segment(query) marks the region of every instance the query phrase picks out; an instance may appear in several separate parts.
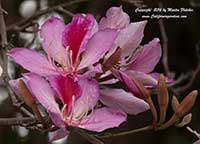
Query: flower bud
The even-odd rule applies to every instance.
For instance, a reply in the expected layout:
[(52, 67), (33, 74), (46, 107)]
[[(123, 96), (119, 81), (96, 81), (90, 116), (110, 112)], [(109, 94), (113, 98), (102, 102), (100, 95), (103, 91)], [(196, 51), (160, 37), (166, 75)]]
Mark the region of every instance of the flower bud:
[(175, 113), (180, 117), (184, 116), (192, 107), (194, 104), (197, 97), (198, 92), (196, 91), (198, 90), (193, 90), (195, 91), (190, 92), (183, 100), (178, 107)]
[(180, 105), (178, 100), (177, 100), (176, 96), (173, 96), (172, 99), (172, 108), (174, 112), (176, 111), (179, 105)]
[(181, 123), (180, 123), (175, 126), (179, 127), (182, 127), (190, 123), (192, 119), (192, 113), (190, 113), (185, 116), (184, 117)]
[(153, 124), (155, 125), (157, 121), (158, 117), (157, 119), (157, 112), (155, 108), (154, 104), (151, 98), (151, 96), (149, 92), (140, 81), (133, 77), (132, 78), (132, 79), (136, 85), (143, 95), (145, 99), (149, 105), (152, 113), (153, 119)]
[(169, 97), (166, 83), (165, 82), (165, 78), (163, 74), (161, 74), (159, 78), (157, 87), (158, 97), (158, 101), (160, 109), (160, 117), (159, 124), (163, 123), (165, 121), (166, 113), (169, 101)]
[(197, 90), (193, 90), (195, 91), (190, 92), (183, 100), (180, 104), (176, 103), (179, 102), (175, 100), (175, 97), (174, 98), (175, 101), (174, 102), (175, 107), (178, 107), (175, 109), (174, 107), (175, 112), (171, 118), (163, 125), (158, 129), (164, 129), (175, 124), (175, 123), (179, 121), (179, 119), (183, 116), (191, 109), (194, 104), (198, 93)]

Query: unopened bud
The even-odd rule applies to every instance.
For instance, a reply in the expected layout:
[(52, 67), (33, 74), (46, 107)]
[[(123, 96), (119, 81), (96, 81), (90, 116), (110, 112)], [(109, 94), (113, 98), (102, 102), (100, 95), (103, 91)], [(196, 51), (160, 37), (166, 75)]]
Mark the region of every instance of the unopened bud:
[(133, 77), (131, 77), (134, 82), (143, 95), (148, 104), (149, 104), (151, 112), (152, 112), (153, 119), (153, 123), (155, 126), (158, 118), (157, 113), (157, 112), (155, 108), (154, 104), (151, 98), (151, 96), (149, 92), (140, 81)]
[(185, 116), (184, 117), (181, 123), (180, 123), (175, 126), (179, 127), (182, 127), (190, 123), (192, 119), (192, 113), (190, 113)]
[(160, 109), (160, 117), (159, 124), (163, 123), (165, 121), (166, 113), (169, 101), (169, 97), (166, 83), (165, 82), (165, 78), (163, 74), (161, 74), (159, 78), (157, 87), (158, 97), (158, 101)]
[(174, 97), (173, 95), (172, 100), (172, 108), (174, 112), (176, 111), (180, 104), (175, 95)]
[(196, 100), (198, 92), (196, 91), (198, 90), (193, 90), (195, 91), (190, 92), (183, 100), (178, 107), (176, 112), (175, 113), (180, 117), (184, 116), (192, 107), (194, 104)]
[(198, 92), (195, 90), (191, 92), (183, 99), (183, 100), (179, 105), (176, 100), (178, 99), (175, 100), (175, 96), (174, 98), (175, 102), (174, 102), (177, 107), (175, 110), (174, 108), (175, 112), (171, 118), (163, 125), (158, 129), (164, 129), (175, 124), (175, 123), (179, 121), (179, 119), (183, 116), (191, 109), (195, 102)]

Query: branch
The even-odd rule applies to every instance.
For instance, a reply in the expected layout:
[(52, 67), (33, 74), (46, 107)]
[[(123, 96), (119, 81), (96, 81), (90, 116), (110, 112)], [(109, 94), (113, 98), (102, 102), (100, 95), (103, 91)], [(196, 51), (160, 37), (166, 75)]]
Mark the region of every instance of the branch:
[[(164, 23), (162, 19), (159, 19), (158, 21), (160, 29), (162, 41), (163, 41), (163, 54), (162, 61), (164, 68), (164, 70), (166, 74), (168, 77), (172, 77), (168, 63), (168, 39), (165, 28)], [(162, 8), (163, 6), (162, 2), (159, 2), (159, 7)]]
[[(20, 31), (27, 27), (29, 25), (31, 25), (32, 21), (43, 15), (53, 11), (57, 11), (56, 10), (60, 11), (60, 7), (65, 7), (75, 4), (85, 2), (90, 0), (75, 0), (73, 1), (67, 2), (51, 7), (44, 10), (39, 11), (37, 12), (32, 16), (28, 18), (22, 20), (16, 23), (12, 24), (9, 26), (8, 26), (6, 30), (9, 31), (11, 30)], [(69, 10), (68, 13), (70, 15), (73, 13), (69, 13)], [(19, 27), (23, 25), (24, 25), (23, 27)], [(67, 12), (66, 10), (65, 12)]]
[(88, 132), (82, 129), (76, 127), (70, 126), (69, 127), (70, 131), (73, 131), (77, 133), (87, 140), (93, 144), (105, 144), (103, 142), (96, 138), (97, 137), (93, 135), (88, 133)]
[(0, 118), (0, 124), (1, 126), (14, 125), (22, 125), (27, 124), (28, 125), (29, 124), (38, 123), (37, 119), (35, 118)]
[(3, 9), (1, 5), (1, 0), (0, 1), (0, 27), (1, 41), (1, 45), (3, 48), (7, 46), (8, 43), (7, 38), (6, 27), (4, 19)]
[(199, 54), (200, 50), (199, 44), (200, 43), (196, 44), (196, 53), (197, 61), (197, 65), (195, 69), (195, 70), (192, 71), (187, 74), (183, 75), (189, 79), (189, 82), (182, 86), (177, 87), (179, 88), (174, 88), (174, 91), (177, 93), (185, 92), (188, 88), (190, 88), (196, 79), (200, 71), (200, 52)]
[(111, 133), (107, 134), (100, 136), (102, 135), (96, 135), (97, 138), (103, 139), (107, 139), (111, 137), (115, 137), (127, 135), (136, 133), (141, 132), (148, 131), (149, 130), (153, 130), (154, 128), (154, 126), (150, 125), (142, 128), (141, 128), (133, 130), (123, 132), (112, 134)]

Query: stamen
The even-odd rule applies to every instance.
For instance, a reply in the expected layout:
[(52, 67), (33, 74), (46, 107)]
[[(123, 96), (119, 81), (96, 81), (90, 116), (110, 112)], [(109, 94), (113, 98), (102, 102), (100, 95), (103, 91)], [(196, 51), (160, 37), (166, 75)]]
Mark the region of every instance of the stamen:
[(67, 106), (67, 104), (64, 104), (63, 108), (61, 109), (62, 117), (64, 120), (65, 122), (66, 120), (66, 116), (65, 118), (64, 112)]

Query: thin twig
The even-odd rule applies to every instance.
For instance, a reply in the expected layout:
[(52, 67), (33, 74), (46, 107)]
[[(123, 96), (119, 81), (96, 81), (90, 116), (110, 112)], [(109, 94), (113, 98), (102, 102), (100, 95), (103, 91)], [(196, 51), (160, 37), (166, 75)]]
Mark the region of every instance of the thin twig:
[[(190, 88), (196, 79), (196, 78), (198, 75), (200, 71), (200, 52), (199, 54), (200, 50), (199, 44), (200, 43), (196, 44), (196, 53), (197, 61), (197, 65), (195, 69), (196, 70), (194, 70), (190, 72), (189, 71), (190, 75), (188, 75), (189, 82), (182, 86), (178, 86), (180, 87), (174, 89), (174, 90), (176, 93), (180, 93), (184, 92), (189, 88)], [(184, 75), (187, 76), (187, 74)]]
[(133, 130), (123, 132), (112, 134), (108, 133), (110, 134), (101, 135), (103, 136), (99, 135), (95, 135), (98, 137), (96, 138), (105, 139), (113, 137), (117, 137), (127, 135), (136, 133), (141, 132), (148, 131), (149, 130), (153, 130), (154, 128), (154, 126), (150, 125), (149, 126), (145, 126), (145, 127)]
[[(3, 49), (2, 48), (3, 64), (3, 75), (2, 77), (7, 88), (13, 104), (15, 106), (20, 107), (20, 108), (23, 112), (30, 116), (33, 116), (26, 110), (24, 109), (26, 108), (21, 107), (20, 106), (19, 103), (20, 105), (19, 101), (13, 92), (9, 84), (8, 66), (8, 57), (6, 56), (6, 52), (8, 48), (8, 44), (6, 28), (5, 21), (3, 16), (3, 12), (1, 10), (0, 13), (0, 31), (1, 39), (2, 41), (1, 46)], [(1, 2), (0, 0), (0, 9), (2, 9)]]
[(190, 132), (192, 133), (200, 139), (200, 134), (199, 133), (188, 126), (185, 128)]
[(36, 118), (26, 118), (22, 117), (24, 118), (0, 118), (0, 126), (11, 125), (22, 125), (27, 124), (28, 126), (28, 123), (32, 123), (30, 124), (35, 123), (37, 123), (38, 122)]
[(145, 5), (143, 0), (122, 0), (122, 1), (132, 4), (136, 7), (141, 8), (146, 7), (146, 5)]
[(58, 7), (58, 9), (57, 10), (63, 13), (72, 17), (73, 17), (74, 14), (71, 12), (67, 10), (62, 7)]
[[(167, 76), (171, 78), (172, 76), (172, 72), (171, 74), (170, 69), (168, 63), (168, 39), (164, 24), (164, 23), (162, 19), (159, 19), (158, 22), (160, 29), (162, 39), (163, 43), (163, 54), (162, 61), (164, 68), (164, 70)], [(159, 2), (159, 7), (162, 8), (163, 6), (162, 2)]]
[(195, 70), (192, 72), (192, 76), (190, 78), (189, 82), (186, 84), (175, 89), (173, 90), (177, 93), (184, 92), (189, 88), (191, 87), (195, 80), (197, 76), (200, 71), (200, 64), (198, 64)]
[(23, 27), (21, 28), (22, 25), (31, 25), (29, 24), (33, 22), (32, 21), (43, 15), (53, 11), (60, 10), (60, 7), (65, 7), (75, 4), (85, 2), (90, 0), (75, 0), (73, 1), (67, 2), (51, 7), (37, 12), (32, 16), (28, 18), (22, 20), (9, 26), (8, 26), (6, 30), (8, 31), (13, 30), (17, 31), (21, 31)]
[(90, 134), (84, 130), (76, 127), (69, 126), (70, 131), (73, 131), (77, 133), (87, 140), (93, 144), (105, 144), (95, 136), (91, 134)]
[(1, 0), (0, 1), (0, 10), (1, 8), (0, 13), (0, 27), (1, 41), (1, 45), (3, 48), (7, 46), (8, 44), (7, 35), (6, 31), (6, 27), (4, 19), (4, 15), (2, 9), (3, 9), (1, 5)]

